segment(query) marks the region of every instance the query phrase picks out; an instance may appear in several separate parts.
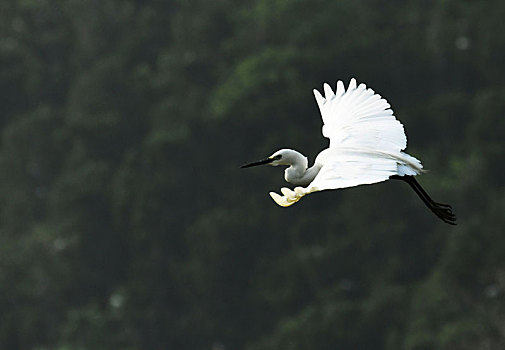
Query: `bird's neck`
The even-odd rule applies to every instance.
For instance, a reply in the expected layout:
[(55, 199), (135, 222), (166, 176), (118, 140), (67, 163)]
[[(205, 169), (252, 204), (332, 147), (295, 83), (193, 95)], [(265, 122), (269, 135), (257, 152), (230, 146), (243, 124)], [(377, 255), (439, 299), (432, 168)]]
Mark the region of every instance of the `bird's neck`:
[(286, 181), (295, 185), (306, 186), (314, 179), (319, 172), (322, 166), (316, 164), (308, 169), (306, 164), (298, 163), (293, 164), (285, 170), (285, 179)]

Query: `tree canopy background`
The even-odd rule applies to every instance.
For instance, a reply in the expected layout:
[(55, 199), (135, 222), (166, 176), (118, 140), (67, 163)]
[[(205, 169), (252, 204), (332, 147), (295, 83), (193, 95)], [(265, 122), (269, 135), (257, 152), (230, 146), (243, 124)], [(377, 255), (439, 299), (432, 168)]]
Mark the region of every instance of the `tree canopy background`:
[[(415, 0), (401, 1), (358, 0), (213, 0), (136, 1), (132, 0), (3, 0), (0, 5), (0, 338), (1, 349), (73, 350), (92, 349), (244, 349), (249, 350), (300, 349), (505, 349), (505, 38), (504, 1)], [(275, 205), (267, 193), (284, 185), (281, 169), (240, 170), (240, 165), (286, 147), (302, 150), (312, 160), (328, 143), (320, 134), (321, 120), (311, 90), (342, 78), (346, 83), (354, 76), (386, 97), (406, 129), (409, 140), (408, 152), (419, 158), (430, 171), (419, 180), (435, 199), (452, 204), (459, 220), (456, 228), (445, 224), (431, 214), (405, 184), (393, 182), (314, 194), (286, 210)]]

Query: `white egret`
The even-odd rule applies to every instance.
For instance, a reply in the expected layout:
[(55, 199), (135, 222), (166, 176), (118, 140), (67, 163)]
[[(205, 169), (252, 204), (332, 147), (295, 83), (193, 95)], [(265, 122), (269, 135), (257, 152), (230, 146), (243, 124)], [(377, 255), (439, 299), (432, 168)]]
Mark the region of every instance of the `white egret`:
[(300, 153), (290, 149), (282, 149), (263, 160), (243, 165), (244, 168), (265, 164), (276, 166), (288, 166), (285, 170), (285, 181), (299, 186), (292, 190), (285, 187), (281, 189), (282, 196), (270, 191), (270, 195), (277, 204), (284, 207), (292, 205), (308, 194), (318, 191), (350, 187), (381, 182), (390, 179), (404, 180), (416, 193), (430, 210), (446, 223), (454, 225), (456, 218), (450, 205), (434, 202), (413, 177), (423, 172), (421, 161), (403, 151), (406, 147), (407, 141), (403, 126), (395, 117), (387, 101), (364, 84), (357, 86), (356, 79), (351, 79), (346, 92), (343, 82), (338, 80), (335, 93), (328, 84), (324, 84), (324, 97), (314, 88), (314, 94), (322, 116), (323, 122), (322, 134), (330, 140), (329, 148), (322, 151), (316, 158), (313, 167), (308, 167), (308, 159)]

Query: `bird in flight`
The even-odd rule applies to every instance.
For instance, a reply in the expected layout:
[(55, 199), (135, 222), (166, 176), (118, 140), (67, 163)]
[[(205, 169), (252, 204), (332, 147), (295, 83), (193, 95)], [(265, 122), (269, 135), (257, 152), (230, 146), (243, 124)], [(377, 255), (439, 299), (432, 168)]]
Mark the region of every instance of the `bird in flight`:
[(266, 164), (274, 166), (288, 166), (285, 170), (285, 181), (297, 186), (292, 190), (285, 187), (281, 189), (282, 195), (270, 191), (270, 195), (277, 204), (284, 207), (292, 205), (308, 194), (319, 191), (350, 187), (381, 182), (389, 179), (402, 180), (408, 184), (435, 215), (448, 224), (456, 225), (456, 218), (450, 205), (434, 202), (414, 177), (424, 172), (420, 160), (402, 151), (406, 148), (407, 141), (403, 126), (395, 117), (387, 101), (364, 84), (357, 85), (356, 80), (352, 78), (346, 91), (342, 81), (338, 81), (335, 92), (326, 82), (323, 87), (325, 96), (314, 88), (314, 94), (323, 119), (322, 135), (330, 140), (329, 147), (318, 154), (313, 166), (309, 167), (307, 158), (299, 152), (289, 149), (281, 149), (265, 159), (243, 165), (242, 168)]

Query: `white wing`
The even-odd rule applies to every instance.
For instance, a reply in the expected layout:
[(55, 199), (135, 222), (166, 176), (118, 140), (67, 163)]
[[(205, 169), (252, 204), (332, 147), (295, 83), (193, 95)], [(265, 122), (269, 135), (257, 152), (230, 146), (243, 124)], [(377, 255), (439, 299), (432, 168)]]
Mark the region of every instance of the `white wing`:
[(389, 151), (400, 151), (406, 148), (407, 141), (402, 124), (395, 118), (388, 102), (378, 94), (364, 84), (357, 85), (354, 77), (350, 82), (346, 92), (342, 81), (338, 81), (335, 93), (328, 84), (324, 84), (325, 98), (314, 88), (314, 94), (320, 110), (324, 124), (322, 131), (323, 135), (330, 139), (330, 148), (337, 147), (361, 147), (378, 150)]
[(329, 189), (336, 189), (357, 186), (363, 184), (371, 184), (387, 180), (393, 175), (416, 175), (422, 171), (422, 165), (417, 159), (403, 152), (389, 152), (360, 148), (330, 148), (321, 152), (315, 162), (322, 165), (320, 171), (308, 187), (311, 192)]

